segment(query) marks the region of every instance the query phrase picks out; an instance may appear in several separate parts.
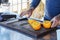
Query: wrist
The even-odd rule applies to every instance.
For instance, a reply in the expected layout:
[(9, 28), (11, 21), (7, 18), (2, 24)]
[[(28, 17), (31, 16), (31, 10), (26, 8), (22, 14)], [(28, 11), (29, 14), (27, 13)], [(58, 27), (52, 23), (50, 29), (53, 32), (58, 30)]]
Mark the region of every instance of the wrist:
[(30, 7), (29, 10), (34, 11), (34, 7)]
[(33, 13), (34, 9), (35, 8), (31, 7), (26, 11)]

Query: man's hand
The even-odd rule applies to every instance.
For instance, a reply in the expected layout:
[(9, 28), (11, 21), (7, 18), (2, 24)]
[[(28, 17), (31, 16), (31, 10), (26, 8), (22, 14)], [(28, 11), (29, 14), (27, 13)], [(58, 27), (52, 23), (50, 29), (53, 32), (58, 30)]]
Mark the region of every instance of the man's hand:
[(31, 16), (34, 9), (30, 9), (26, 11), (24, 11), (19, 15), (22, 17), (27, 14), (29, 19), (30, 15)]
[(53, 28), (59, 25), (60, 25), (60, 14), (56, 16), (51, 20), (52, 24), (51, 28)]

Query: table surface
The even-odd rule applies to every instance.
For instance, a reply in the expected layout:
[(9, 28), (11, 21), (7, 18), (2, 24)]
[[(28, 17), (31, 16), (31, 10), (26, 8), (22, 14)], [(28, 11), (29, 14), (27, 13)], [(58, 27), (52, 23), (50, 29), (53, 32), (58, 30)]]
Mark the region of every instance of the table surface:
[(54, 31), (42, 37), (38, 38), (32, 38), (35, 40), (57, 40), (56, 31)]
[(56, 32), (51, 32), (53, 33), (50, 33), (46, 35), (41, 38), (35, 39), (36, 40), (57, 40), (57, 37)]
[(34, 40), (57, 40), (57, 38), (56, 31), (55, 31), (53, 32), (52, 32), (42, 37), (38, 38), (31, 38)]

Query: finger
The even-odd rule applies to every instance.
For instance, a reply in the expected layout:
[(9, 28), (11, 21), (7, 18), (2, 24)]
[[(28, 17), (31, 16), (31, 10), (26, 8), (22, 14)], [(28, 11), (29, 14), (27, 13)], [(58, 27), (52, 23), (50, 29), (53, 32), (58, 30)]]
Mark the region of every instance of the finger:
[(29, 14), (28, 18), (30, 18), (31, 14)]
[(22, 13), (19, 15), (22, 16), (24, 14)]
[(58, 21), (53, 21), (51, 28), (52, 28), (56, 27), (58, 23), (56, 22)]
[(50, 22), (53, 22), (55, 18), (54, 18), (50, 20), (52, 21)]
[(29, 17), (28, 18), (33, 14), (31, 13), (29, 13)]
[(53, 22), (53, 19), (50, 21)]
[(54, 21), (51, 26), (51, 28), (54, 28), (56, 26)]
[(25, 15), (25, 13), (23, 11), (20, 15), (21, 17)]

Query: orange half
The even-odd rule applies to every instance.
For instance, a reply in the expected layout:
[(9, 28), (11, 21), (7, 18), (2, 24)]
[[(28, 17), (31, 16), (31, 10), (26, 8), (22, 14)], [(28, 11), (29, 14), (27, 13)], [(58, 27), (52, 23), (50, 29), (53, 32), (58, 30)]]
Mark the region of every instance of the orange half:
[(49, 29), (47, 28), (51, 28), (51, 21), (45, 20), (43, 23), (43, 27)]

